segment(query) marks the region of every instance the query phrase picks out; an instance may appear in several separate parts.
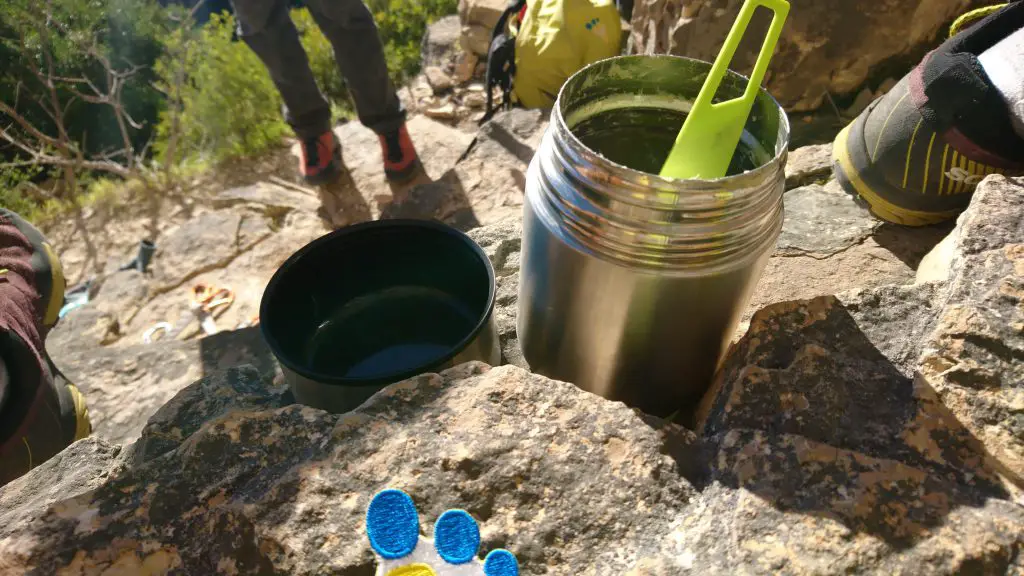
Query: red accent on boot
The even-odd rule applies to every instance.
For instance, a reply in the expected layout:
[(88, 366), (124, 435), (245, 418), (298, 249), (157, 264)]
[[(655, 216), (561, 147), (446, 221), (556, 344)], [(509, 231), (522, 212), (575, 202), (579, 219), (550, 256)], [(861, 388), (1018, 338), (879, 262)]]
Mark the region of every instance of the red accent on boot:
[(335, 178), (340, 172), (340, 146), (333, 132), (328, 131), (317, 137), (304, 140), (300, 142), (301, 156), (300, 171), (306, 183), (318, 184), (327, 182)]
[(379, 136), (382, 152), (386, 177), (391, 181), (398, 182), (410, 179), (421, 167), (417, 152), (408, 133), (407, 128), (404, 124), (393, 134)]

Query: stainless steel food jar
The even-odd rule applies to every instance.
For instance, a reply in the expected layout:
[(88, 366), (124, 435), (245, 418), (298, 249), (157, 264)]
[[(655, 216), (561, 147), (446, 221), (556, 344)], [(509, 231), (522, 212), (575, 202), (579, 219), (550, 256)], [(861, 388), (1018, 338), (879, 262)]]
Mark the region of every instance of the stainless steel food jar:
[[(790, 128), (784, 110), (762, 89), (744, 131), (744, 143), (762, 151), (762, 162), (747, 171), (712, 181), (666, 179), (618, 164), (582, 143), (573, 129), (596, 114), (618, 107), (667, 107), (687, 113), (711, 66), (705, 62), (670, 56), (627, 56), (601, 61), (578, 72), (563, 86), (552, 114), (550, 126), (530, 166), (527, 178), (518, 315), (518, 333), (525, 358), (535, 372), (573, 383), (589, 391), (660, 416), (693, 408), (708, 388), (780, 232), (783, 219), (784, 169)], [(731, 72), (718, 91), (716, 102), (741, 96), (747, 79)], [(636, 127), (635, 139), (644, 138), (643, 126)]]

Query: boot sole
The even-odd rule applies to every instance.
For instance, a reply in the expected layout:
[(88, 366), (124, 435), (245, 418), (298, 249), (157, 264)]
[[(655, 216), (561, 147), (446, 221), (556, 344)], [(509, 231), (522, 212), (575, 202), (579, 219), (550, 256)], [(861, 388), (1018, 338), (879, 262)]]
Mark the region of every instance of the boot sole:
[(401, 185), (413, 181), (425, 169), (418, 157), (410, 166), (401, 171), (393, 171), (385, 170), (385, 177), (388, 182), (395, 185)]
[[(833, 144), (832, 152), (834, 172), (841, 187), (849, 194), (862, 198), (867, 204), (872, 214), (881, 219), (893, 223), (908, 226), (926, 226), (949, 220), (959, 214), (960, 210), (940, 212), (926, 212), (902, 208), (884, 199), (880, 191), (872, 188), (862, 176), (867, 167), (858, 168), (851, 150), (851, 146), (857, 146), (853, 127), (863, 121), (863, 116), (846, 126), (838, 135)], [(890, 195), (898, 195), (903, 191), (891, 190)], [(867, 158), (866, 148), (860, 156)], [(860, 135), (860, 129), (855, 134)]]
[(303, 176), (304, 182), (309, 185), (321, 185), (328, 184), (336, 180), (340, 176), (341, 172), (337, 167), (331, 165), (315, 175), (309, 176)]
[(315, 175), (307, 176), (303, 176), (304, 182), (309, 185), (323, 185), (332, 183), (339, 178), (342, 173), (342, 157), (340, 144), (335, 138), (335, 150), (332, 162)]

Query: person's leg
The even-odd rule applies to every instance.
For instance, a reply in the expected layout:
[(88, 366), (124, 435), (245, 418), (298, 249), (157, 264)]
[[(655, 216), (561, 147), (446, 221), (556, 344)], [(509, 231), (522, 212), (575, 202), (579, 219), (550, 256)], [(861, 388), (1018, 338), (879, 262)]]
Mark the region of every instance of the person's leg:
[(283, 0), (232, 0), (238, 24), (239, 37), (255, 52), (267, 68), (284, 101), (286, 119), (300, 139), (315, 138), (331, 128), (330, 106), (317, 86), (305, 52), (301, 44), (298, 32), (289, 16), (287, 2)]
[[(57, 322), (65, 288), (60, 262), (40, 232), (16, 214), (0, 208), (0, 367), (6, 374), (5, 390), (0, 399), (0, 486), (22, 475), (59, 452), (76, 440), (86, 437), (91, 430), (87, 409), (77, 388), (65, 380), (48, 358), (44, 343), (48, 330)], [(0, 385), (5, 378), (0, 374)]]
[(371, 13), (361, 0), (306, 0), (306, 4), (316, 22), (332, 45), (338, 67), (352, 95), (360, 121), (378, 134), (387, 134), (397, 130), (405, 123), (405, 113), (389, 75), (381, 41)]
[(418, 156), (405, 126), (406, 114), (389, 75), (380, 38), (371, 13), (361, 0), (307, 0), (306, 4), (318, 25), (332, 44), (337, 64), (353, 98), (360, 121), (379, 135), (387, 178), (394, 182), (403, 182), (415, 177), (421, 168)]
[(302, 143), (302, 163), (300, 168), (306, 180), (311, 183), (322, 183), (334, 178), (339, 170), (339, 150), (331, 129), (330, 105), (317, 86), (297, 30), (289, 15), (287, 0), (231, 0), (238, 23), (239, 35), (264, 63), (284, 102), (285, 118)]

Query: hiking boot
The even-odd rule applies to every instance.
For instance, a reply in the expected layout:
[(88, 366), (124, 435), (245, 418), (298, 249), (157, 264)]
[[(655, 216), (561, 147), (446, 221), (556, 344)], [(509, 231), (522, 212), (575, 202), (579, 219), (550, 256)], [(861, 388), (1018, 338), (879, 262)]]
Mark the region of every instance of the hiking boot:
[(301, 140), (301, 158), (300, 171), (306, 183), (313, 185), (325, 184), (337, 178), (341, 171), (341, 149), (340, 144), (332, 131), (327, 131), (318, 137)]
[(954, 36), (928, 55), (888, 93), (874, 102), (838, 135), (833, 146), (833, 160), (838, 181), (847, 192), (861, 197), (877, 217), (894, 223), (913, 226), (933, 224), (952, 218), (965, 209), (976, 186), (989, 174), (1019, 175), (1024, 172), (1024, 140), (1013, 130), (1008, 106), (992, 84), (978, 60), (978, 55), (1024, 25), (1024, 3), (1016, 2), (986, 17), (976, 25)]
[(379, 136), (382, 149), (382, 153), (386, 178), (393, 183), (402, 183), (410, 180), (417, 175), (421, 168), (421, 164), (405, 123), (399, 129), (389, 134)]

